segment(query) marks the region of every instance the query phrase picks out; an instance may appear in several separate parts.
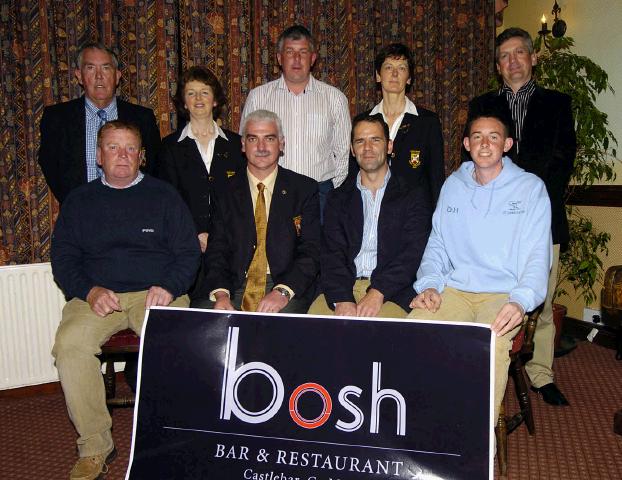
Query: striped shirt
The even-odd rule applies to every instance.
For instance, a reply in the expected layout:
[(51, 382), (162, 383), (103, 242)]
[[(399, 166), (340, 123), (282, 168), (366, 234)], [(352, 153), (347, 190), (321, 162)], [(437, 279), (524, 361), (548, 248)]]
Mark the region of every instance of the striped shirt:
[(524, 122), (527, 112), (529, 101), (535, 89), (535, 83), (533, 79), (530, 79), (527, 83), (522, 86), (515, 94), (511, 88), (507, 85), (503, 85), (500, 94), (504, 92), (510, 109), (513, 122), (515, 126), (514, 139), (516, 143), (516, 151), (519, 152), (520, 148), (520, 144)]
[(303, 93), (296, 95), (289, 91), (283, 76), (276, 80), (255, 88), (249, 92), (242, 115), (242, 119), (255, 110), (263, 109), (277, 113), (283, 125), (285, 144), (284, 154), (279, 161), (281, 166), (312, 178), (319, 182), (332, 179), (335, 187), (339, 186), (346, 177), (348, 168), (350, 135), (351, 124), (347, 98), (338, 89), (311, 77)]
[(378, 224), (379, 215), (383, 197), (386, 189), (387, 184), (391, 176), (391, 172), (388, 168), (383, 184), (375, 193), (362, 185), (360, 171), (357, 175), (356, 185), (360, 191), (363, 204), (363, 215), (364, 221), (362, 243), (361, 248), (354, 260), (358, 277), (370, 277), (377, 265)]
[[(89, 182), (101, 176), (102, 172), (96, 161), (97, 134), (99, 129), (103, 124), (102, 120), (97, 113), (100, 109), (96, 106), (85, 95), (85, 118), (86, 122), (85, 135), (85, 152), (87, 175), (87, 181)], [(102, 110), (106, 112), (107, 121), (118, 120), (117, 103), (114, 96), (112, 102)]]

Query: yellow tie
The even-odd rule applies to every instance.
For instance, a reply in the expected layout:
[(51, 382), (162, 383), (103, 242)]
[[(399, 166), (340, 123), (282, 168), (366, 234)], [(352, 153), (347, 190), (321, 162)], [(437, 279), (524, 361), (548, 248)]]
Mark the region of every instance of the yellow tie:
[(248, 271), (247, 281), (242, 301), (242, 311), (256, 311), (259, 303), (265, 294), (267, 269), (266, 242), (267, 220), (265, 199), (264, 196), (265, 185), (261, 183), (257, 183), (258, 192), (255, 210), (256, 240), (257, 240), (255, 252)]

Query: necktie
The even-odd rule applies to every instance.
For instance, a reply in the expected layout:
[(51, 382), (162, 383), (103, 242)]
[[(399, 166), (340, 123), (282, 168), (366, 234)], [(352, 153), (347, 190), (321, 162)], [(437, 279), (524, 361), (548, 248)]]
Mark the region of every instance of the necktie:
[(99, 117), (100, 121), (99, 128), (101, 128), (107, 121), (107, 113), (105, 110), (101, 109), (97, 111), (97, 116)]
[(265, 199), (264, 196), (265, 185), (261, 183), (257, 183), (258, 192), (255, 210), (255, 221), (257, 242), (255, 252), (248, 271), (247, 281), (242, 301), (242, 311), (256, 311), (259, 303), (265, 294), (267, 269), (266, 242), (267, 220)]

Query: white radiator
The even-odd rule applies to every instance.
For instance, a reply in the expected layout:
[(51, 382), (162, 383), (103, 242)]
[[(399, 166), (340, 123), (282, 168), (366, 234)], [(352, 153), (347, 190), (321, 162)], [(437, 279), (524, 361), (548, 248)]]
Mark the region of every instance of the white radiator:
[(0, 266), (0, 390), (57, 381), (58, 377), (51, 353), (55, 333), (61, 318), (61, 314), (65, 301), (62, 293), (53, 280), (50, 263), (13, 266)]

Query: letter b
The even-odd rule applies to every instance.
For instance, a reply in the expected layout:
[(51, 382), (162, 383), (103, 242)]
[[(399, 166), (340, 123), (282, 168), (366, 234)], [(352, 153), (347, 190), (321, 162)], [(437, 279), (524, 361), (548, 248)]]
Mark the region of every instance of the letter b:
[[(282, 379), (276, 370), (271, 366), (262, 362), (250, 362), (236, 369), (236, 365), (239, 327), (229, 327), (221, 399), (220, 419), (230, 420), (232, 412), (239, 419), (247, 423), (262, 423), (272, 418), (278, 411), (282, 404), (284, 396), (284, 387)], [(265, 376), (271, 384), (273, 394), (269, 404), (260, 411), (249, 411), (240, 404), (238, 397), (238, 388), (244, 378), (253, 374), (259, 374)]]

